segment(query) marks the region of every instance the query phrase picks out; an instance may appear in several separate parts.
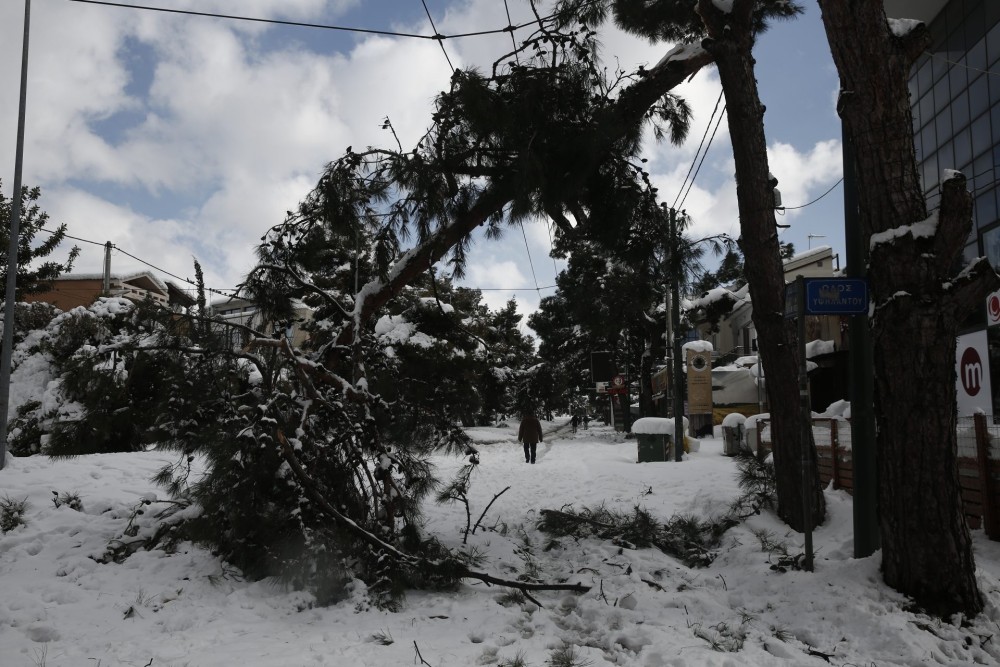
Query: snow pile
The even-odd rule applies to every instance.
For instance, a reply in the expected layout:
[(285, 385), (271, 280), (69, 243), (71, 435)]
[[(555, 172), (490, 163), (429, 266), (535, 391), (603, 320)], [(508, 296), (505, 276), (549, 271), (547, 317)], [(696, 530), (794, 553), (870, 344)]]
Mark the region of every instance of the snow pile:
[(722, 428), (743, 427), (747, 420), (747, 417), (740, 413), (734, 412), (726, 415), (723, 419), (721, 424)]
[(823, 412), (815, 416), (825, 418), (834, 418), (847, 420), (851, 418), (851, 403), (847, 400), (838, 400), (833, 403)]
[(806, 358), (810, 359), (816, 356), (833, 353), (835, 350), (835, 341), (814, 340), (805, 344), (806, 352)]

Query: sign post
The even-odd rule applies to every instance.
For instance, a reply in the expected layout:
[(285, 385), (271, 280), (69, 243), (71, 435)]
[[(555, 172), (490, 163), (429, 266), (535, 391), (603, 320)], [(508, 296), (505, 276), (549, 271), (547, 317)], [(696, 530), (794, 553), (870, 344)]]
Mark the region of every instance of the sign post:
[(807, 294), (804, 277), (799, 275), (796, 280), (798, 297), (797, 310), (797, 329), (799, 364), (799, 388), (801, 421), (801, 434), (800, 438), (802, 474), (803, 522), (805, 545), (804, 570), (813, 572), (812, 505), (812, 489), (809, 483), (811, 466), (811, 416), (805, 340), (805, 319), (807, 298), (802, 297)]
[(812, 490), (808, 482), (810, 478), (812, 448), (808, 446), (811, 438), (811, 420), (805, 338), (805, 318), (806, 314), (819, 315), (856, 315), (867, 314), (869, 306), (868, 283), (864, 278), (806, 278), (799, 275), (795, 282), (786, 286), (785, 301), (785, 318), (797, 318), (798, 340), (800, 406), (802, 427), (801, 440), (802, 451), (803, 521), (805, 541), (805, 555), (804, 570), (813, 571), (812, 516)]

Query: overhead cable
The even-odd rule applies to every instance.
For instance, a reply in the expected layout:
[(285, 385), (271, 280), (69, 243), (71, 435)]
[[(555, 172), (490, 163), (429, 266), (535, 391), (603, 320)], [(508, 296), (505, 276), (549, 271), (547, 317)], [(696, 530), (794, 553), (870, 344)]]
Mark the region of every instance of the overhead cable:
[(671, 207), (676, 209), (686, 186), (689, 178), (694, 170), (707, 136), (723, 98), (724, 91), (720, 91), (720, 93), (700, 142), (687, 173), (682, 183), (679, 191)]
[[(69, 0), (70, 2), (184, 15), (244, 21), (268, 24), (310, 28), (407, 38), (435, 40), (440, 42), (444, 40), (500, 34), (516, 31), (538, 23), (537, 19), (506, 27), (446, 35), (437, 33), (431, 35), (365, 28), (274, 19), (188, 10), (174, 9), (101, 0)], [(558, 12), (542, 18), (542, 20), (548, 20), (559, 16)]]

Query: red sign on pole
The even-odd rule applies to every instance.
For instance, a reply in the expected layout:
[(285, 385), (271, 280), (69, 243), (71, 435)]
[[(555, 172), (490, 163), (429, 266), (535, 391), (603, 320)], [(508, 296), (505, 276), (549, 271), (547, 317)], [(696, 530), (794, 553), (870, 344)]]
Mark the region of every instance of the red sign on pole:
[(624, 375), (618, 374), (613, 377), (611, 382), (606, 391), (611, 394), (626, 394), (626, 380)]

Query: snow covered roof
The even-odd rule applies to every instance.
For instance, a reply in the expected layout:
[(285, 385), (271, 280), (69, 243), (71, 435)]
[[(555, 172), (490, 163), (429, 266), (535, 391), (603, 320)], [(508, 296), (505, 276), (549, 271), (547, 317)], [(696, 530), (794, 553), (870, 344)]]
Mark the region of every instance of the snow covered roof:
[[(109, 275), (111, 282), (134, 283), (146, 289), (155, 289), (165, 294), (169, 291), (166, 284), (151, 272), (147, 271), (134, 272), (136, 273), (122, 274), (113, 273)], [(104, 273), (73, 273), (60, 275), (54, 281), (104, 280)], [(148, 285), (142, 285), (143, 282), (148, 282)]]
[(827, 245), (822, 245), (796, 254), (784, 262), (784, 269), (786, 273), (791, 270), (800, 266), (821, 260), (833, 256), (832, 248)]

